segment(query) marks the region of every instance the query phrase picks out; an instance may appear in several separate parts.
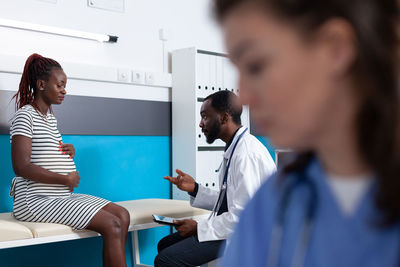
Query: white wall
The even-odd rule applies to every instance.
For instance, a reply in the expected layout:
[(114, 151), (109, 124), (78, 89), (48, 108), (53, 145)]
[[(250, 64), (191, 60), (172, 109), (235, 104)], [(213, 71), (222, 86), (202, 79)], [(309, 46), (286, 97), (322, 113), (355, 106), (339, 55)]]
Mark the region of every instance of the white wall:
[(67, 28), (98, 33), (102, 33), (120, 36), (117, 44), (100, 43), (92, 41), (12, 29), (0, 28), (0, 54), (27, 56), (33, 52), (37, 52), (60, 61), (73, 62), (109, 66), (124, 67), (159, 72), (163, 72), (162, 43), (159, 39), (158, 32), (160, 28), (166, 29), (170, 36), (166, 46), (169, 51), (180, 48), (195, 46), (201, 49), (222, 52), (224, 49), (219, 29), (211, 15), (211, 0), (126, 0), (125, 13), (120, 13), (87, 7), (87, 0), (58, 0), (56, 4), (35, 0), (0, 0), (0, 17), (3, 18)]

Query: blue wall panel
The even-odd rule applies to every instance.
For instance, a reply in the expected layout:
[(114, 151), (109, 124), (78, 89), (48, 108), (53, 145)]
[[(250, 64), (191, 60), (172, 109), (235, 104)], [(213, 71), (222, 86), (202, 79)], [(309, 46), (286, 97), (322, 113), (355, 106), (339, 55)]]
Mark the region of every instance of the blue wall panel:
[[(64, 136), (64, 142), (74, 144), (76, 151), (75, 162), (81, 177), (81, 183), (75, 192), (91, 194), (106, 198), (112, 201), (118, 201), (148, 198), (170, 198), (170, 186), (162, 177), (170, 173), (170, 137), (165, 136)], [(100, 266), (101, 260), (101, 238), (89, 238), (89, 239), (11, 249), (0, 250), (0, 266)], [(12, 200), (8, 195), (10, 183), (14, 175), (11, 164), (9, 135), (0, 135), (0, 212), (7, 212), (12, 210)], [(142, 261), (147, 264), (152, 264), (156, 251), (157, 241), (170, 232), (169, 227), (163, 227), (139, 232), (140, 249)], [(130, 241), (127, 247), (127, 259), (131, 260), (131, 246)]]
[(9, 196), (9, 192), (12, 178), (15, 176), (12, 170), (11, 159), (11, 153), (10, 155), (11, 146), (9, 142), (9, 135), (0, 135), (0, 212), (11, 211), (12, 207), (12, 200)]

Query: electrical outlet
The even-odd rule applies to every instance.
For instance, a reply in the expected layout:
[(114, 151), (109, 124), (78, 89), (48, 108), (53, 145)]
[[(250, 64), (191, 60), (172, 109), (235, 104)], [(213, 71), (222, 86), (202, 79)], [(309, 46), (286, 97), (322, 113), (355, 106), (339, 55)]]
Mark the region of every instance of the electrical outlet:
[(153, 85), (155, 80), (155, 74), (151, 72), (146, 72), (145, 77), (145, 83), (148, 85)]
[(130, 74), (130, 70), (128, 69), (118, 69), (118, 73), (117, 80), (121, 82), (129, 82)]
[(133, 70), (132, 73), (132, 83), (139, 84), (145, 84), (145, 73), (142, 71)]

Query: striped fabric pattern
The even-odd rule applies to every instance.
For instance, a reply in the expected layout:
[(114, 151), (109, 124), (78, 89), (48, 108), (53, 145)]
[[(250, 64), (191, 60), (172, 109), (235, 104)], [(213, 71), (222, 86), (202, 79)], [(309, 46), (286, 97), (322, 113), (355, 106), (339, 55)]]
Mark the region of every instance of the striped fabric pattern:
[[(58, 184), (48, 184), (40, 183), (21, 177), (15, 177), (13, 181), (12, 190), (11, 194), (14, 198), (13, 214), (18, 220), (34, 222), (58, 223), (68, 225), (78, 230), (86, 228), (92, 219), (99, 210), (110, 202), (104, 199), (89, 195), (71, 193), (67, 186)], [(57, 121), (53, 114), (42, 115), (30, 105), (26, 105), (17, 111), (13, 119), (10, 131), (10, 143), (14, 135), (21, 135), (32, 139), (32, 144), (31, 163), (39, 166), (52, 172), (65, 175), (76, 170), (74, 162), (69, 156), (58, 150), (59, 142), (62, 138), (57, 128)]]

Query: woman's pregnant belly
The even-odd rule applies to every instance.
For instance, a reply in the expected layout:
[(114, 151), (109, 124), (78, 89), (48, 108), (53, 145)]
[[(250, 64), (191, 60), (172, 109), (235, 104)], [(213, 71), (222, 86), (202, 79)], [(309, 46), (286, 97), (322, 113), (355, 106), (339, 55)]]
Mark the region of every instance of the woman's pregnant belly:
[[(59, 174), (63, 175), (67, 175), (72, 172), (76, 171), (76, 167), (74, 161), (68, 154), (64, 154), (59, 148), (59, 142), (53, 139), (39, 140), (33, 139), (32, 146), (31, 163), (41, 167), (49, 171)], [(29, 181), (28, 184), (28, 188), (29, 194), (33, 195), (37, 195), (53, 197), (67, 196), (71, 193), (68, 187), (62, 184), (40, 183)]]

